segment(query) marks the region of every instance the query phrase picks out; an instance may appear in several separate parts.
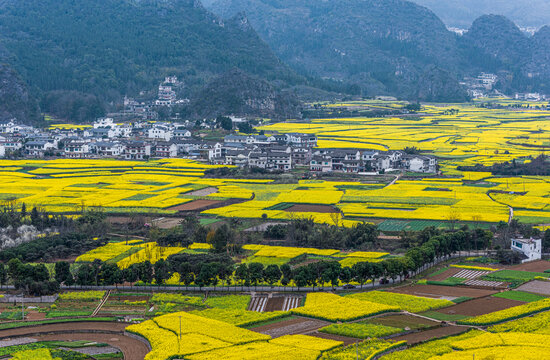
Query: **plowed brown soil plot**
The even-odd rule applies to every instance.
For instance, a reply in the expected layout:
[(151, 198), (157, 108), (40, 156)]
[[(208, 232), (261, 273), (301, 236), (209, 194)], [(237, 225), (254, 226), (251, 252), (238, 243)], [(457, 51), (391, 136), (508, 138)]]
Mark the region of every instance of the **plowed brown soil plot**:
[(517, 290), (533, 293), (538, 294), (550, 296), (550, 282), (537, 280), (534, 280), (525, 284), (524, 284), (517, 288)]
[(395, 341), (399, 341), (406, 340), (408, 345), (411, 345), (423, 342), (429, 340), (441, 338), (462, 333), (470, 329), (467, 327), (449, 326), (446, 326), (419, 332), (391, 338)]
[(429, 276), (428, 279), (434, 281), (441, 281), (453, 276), (462, 270), (463, 269), (455, 268), (450, 268), (440, 274), (432, 276)]
[(129, 337), (106, 334), (96, 334), (75, 333), (71, 334), (43, 335), (35, 337), (38, 341), (79, 341), (79, 340), (105, 343), (119, 349), (124, 355), (124, 359), (133, 360), (142, 360), (149, 351), (146, 345), (140, 341)]
[(295, 334), (304, 334), (318, 329), (326, 326), (330, 324), (329, 322), (314, 319), (310, 319), (299, 317), (295, 317), (290, 319), (254, 328), (250, 329), (253, 331), (269, 335), (274, 338), (279, 337), (284, 335)]
[(284, 211), (289, 212), (306, 212), (327, 213), (337, 213), (340, 211), (339, 210), (332, 207), (333, 206), (321, 205), (298, 204), (296, 204), (292, 206), (284, 210)]
[(333, 340), (340, 341), (344, 342), (344, 345), (348, 346), (347, 345), (358, 342), (362, 341), (364, 340), (360, 339), (344, 336), (315, 332), (306, 334), (308, 335), (320, 338)]
[(284, 303), (284, 297), (273, 297), (268, 299), (264, 312), (281, 311)]
[[(124, 354), (124, 359), (135, 360), (142, 360), (149, 351), (145, 343), (135, 339), (122, 335), (127, 324), (103, 322), (79, 322), (77, 323), (62, 323), (18, 328), (14, 329), (0, 330), (0, 338), (4, 338), (27, 337), (31, 335), (40, 341), (51, 340), (82, 340), (106, 343), (120, 349)], [(59, 332), (59, 334), (54, 333)]]
[(484, 297), (465, 302), (445, 308), (436, 310), (438, 312), (448, 314), (456, 314), (470, 316), (477, 316), (505, 309), (524, 304), (524, 302), (495, 297)]
[(33, 321), (44, 320), (46, 316), (46, 313), (42, 312), (34, 311), (32, 311), (28, 313), (25, 318), (28, 321)]
[(491, 290), (485, 290), (454, 286), (423, 285), (414, 285), (391, 289), (387, 291), (393, 292), (435, 298), (447, 298), (466, 297), (477, 298), (491, 295), (497, 293), (497, 291)]
[(221, 203), (221, 201), (215, 200), (197, 200), (169, 208), (168, 210), (183, 211), (190, 211), (199, 210), (203, 208)]
[(437, 326), (441, 323), (416, 316), (401, 314), (399, 315), (394, 315), (382, 316), (374, 318), (368, 321), (370, 323), (387, 326), (405, 329), (407, 328), (411, 330), (417, 329), (426, 328)]
[(535, 261), (510, 267), (510, 269), (515, 270), (534, 272), (543, 272), (546, 270), (550, 269), (550, 262), (545, 260), (538, 260), (540, 261)]

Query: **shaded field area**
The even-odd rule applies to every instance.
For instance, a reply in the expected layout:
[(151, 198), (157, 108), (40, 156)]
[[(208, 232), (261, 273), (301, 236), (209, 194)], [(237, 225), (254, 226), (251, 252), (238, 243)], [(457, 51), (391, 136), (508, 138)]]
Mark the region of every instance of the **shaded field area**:
[(325, 205), (318, 205), (300, 204), (296, 204), (284, 209), (284, 211), (289, 212), (307, 212), (328, 213), (339, 213), (339, 210), (331, 206)]
[(253, 331), (269, 335), (274, 338), (279, 337), (284, 335), (295, 334), (303, 334), (311, 332), (323, 327), (330, 325), (330, 322), (313, 319), (304, 318), (300, 317), (297, 317), (278, 322), (273, 323), (251, 329)]
[(216, 200), (196, 200), (176, 206), (170, 208), (167, 210), (184, 211), (192, 211), (204, 209), (208, 207), (217, 205), (221, 203), (222, 203), (222, 201)]
[(401, 288), (388, 289), (388, 291), (398, 293), (435, 298), (448, 298), (467, 297), (476, 298), (488, 296), (498, 292), (494, 290), (490, 290), (478, 289), (455, 286), (424, 285), (412, 285), (414, 286), (400, 287)]
[(445, 326), (438, 328), (420, 332), (412, 333), (405, 335), (392, 338), (391, 340), (400, 341), (406, 340), (408, 345), (412, 345), (434, 339), (436, 339), (458, 334), (468, 331), (470, 329), (467, 327), (453, 326)]
[(459, 314), (457, 315), (473, 316), (477, 316), (497, 311), (506, 309), (524, 304), (523, 302), (496, 297), (491, 297), (489, 296), (475, 299), (442, 309), (438, 309), (437, 312), (452, 315)]

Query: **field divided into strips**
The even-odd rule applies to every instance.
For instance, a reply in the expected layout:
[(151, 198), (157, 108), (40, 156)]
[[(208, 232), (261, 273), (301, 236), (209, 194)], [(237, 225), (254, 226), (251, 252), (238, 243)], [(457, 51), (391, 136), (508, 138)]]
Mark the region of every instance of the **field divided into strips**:
[[(211, 248), (211, 244), (203, 243), (193, 243), (186, 248), (175, 246), (168, 247), (160, 246), (155, 242), (144, 242), (140, 240), (125, 241), (108, 243), (85, 253), (76, 258), (75, 263), (90, 263), (97, 259), (115, 264), (122, 269), (126, 269), (132, 265), (149, 261), (152, 265), (161, 259), (166, 259), (172, 255), (180, 253), (190, 253), (194, 254), (204, 252)], [(334, 249), (323, 249), (246, 244), (242, 247), (249, 254), (241, 262), (246, 264), (260, 263), (266, 266), (273, 264), (282, 265), (288, 263), (292, 260), (304, 256), (304, 260), (310, 256), (316, 259), (339, 261), (343, 267), (351, 266), (358, 262), (381, 262), (391, 254), (384, 252), (372, 252), (358, 251), (349, 253)], [(169, 285), (184, 285), (180, 280), (180, 275), (176, 272), (165, 283)], [(232, 285), (241, 285), (234, 279), (230, 279)], [(289, 286), (296, 286), (293, 280)], [(279, 280), (275, 285), (282, 285)], [(328, 283), (321, 286), (331, 286)]]
[[(422, 110), (423, 115), (399, 118), (368, 118), (314, 119), (309, 123), (284, 122), (261, 127), (266, 131), (315, 133), (319, 138), (319, 147), (344, 147), (386, 150), (401, 150), (408, 146), (439, 157), (441, 171), (445, 177), (418, 177), (413, 180), (401, 179), (391, 185), (338, 181), (302, 180), (287, 184), (274, 183), (270, 180), (205, 178), (203, 173), (214, 166), (183, 159), (167, 159), (144, 162), (130, 161), (61, 159), (57, 160), (0, 160), (0, 200), (15, 200), (29, 208), (36, 206), (54, 213), (79, 213), (84, 208), (102, 207), (108, 213), (176, 214), (179, 210), (193, 209), (211, 217), (264, 218), (279, 220), (311, 218), (316, 222), (349, 227), (363, 221), (381, 222), (380, 230), (392, 232), (420, 230), (427, 226), (443, 227), (454, 221), (468, 222), (477, 227), (509, 220), (511, 206), (515, 218), (523, 222), (538, 224), (550, 223), (550, 176), (497, 177), (485, 172), (460, 172), (456, 166), (495, 163), (516, 160), (522, 163), (529, 156), (537, 156), (550, 140), (545, 134), (550, 130), (550, 111), (523, 108), (511, 110), (489, 109), (467, 105), (455, 105), (444, 107), (429, 105)], [(220, 201), (237, 198), (237, 203), (204, 210), (205, 204), (194, 204), (199, 200)], [(200, 189), (210, 189), (201, 195), (196, 195)], [(391, 108), (397, 105), (389, 103), (383, 106)], [(446, 110), (452, 109), (460, 110), (451, 114)]]
[(274, 358), (283, 360), (292, 359), (314, 360), (319, 358), (323, 352), (340, 347), (343, 342), (302, 335), (289, 335), (273, 340), (270, 336), (243, 329), (227, 323), (184, 312), (180, 312), (157, 317), (139, 324), (129, 326), (126, 330), (144, 337), (148, 340), (152, 347), (152, 351), (146, 356), (146, 360), (154, 360), (182, 357), (193, 360), (226, 359), (247, 359)]

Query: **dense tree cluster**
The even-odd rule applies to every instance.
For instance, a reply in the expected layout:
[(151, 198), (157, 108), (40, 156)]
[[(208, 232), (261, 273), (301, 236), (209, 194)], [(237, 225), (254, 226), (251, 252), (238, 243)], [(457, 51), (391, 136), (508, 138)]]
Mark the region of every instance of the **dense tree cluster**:
[[(286, 229), (286, 238), (291, 245), (306, 247), (313, 247), (321, 249), (332, 248), (346, 248), (375, 247), (377, 244), (379, 231), (375, 225), (366, 223), (358, 224), (350, 228), (331, 225), (317, 224), (311, 219), (297, 219), (290, 222)], [(279, 233), (278, 235), (280, 239), (285, 231), (281, 229), (268, 228), (266, 234), (275, 231)]]
[(528, 162), (519, 163), (514, 159), (510, 162), (505, 162), (487, 166), (481, 164), (477, 164), (474, 166), (459, 166), (457, 170), (464, 171), (473, 171), (490, 172), (494, 175), (513, 175), (511, 176), (529, 175), (546, 176), (550, 175), (550, 164), (546, 155), (541, 155)]

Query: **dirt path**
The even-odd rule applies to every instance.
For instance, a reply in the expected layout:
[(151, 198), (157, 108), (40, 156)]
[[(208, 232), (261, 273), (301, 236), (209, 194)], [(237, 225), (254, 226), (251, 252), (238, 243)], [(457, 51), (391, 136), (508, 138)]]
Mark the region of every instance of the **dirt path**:
[(0, 330), (0, 339), (5, 338), (26, 337), (31, 336), (41, 340), (82, 340), (102, 342), (106, 343), (120, 349), (124, 354), (126, 360), (142, 360), (149, 351), (145, 343), (133, 338), (124, 335), (124, 330), (128, 324), (107, 322), (78, 322), (74, 323), (61, 323), (19, 328), (14, 329)]

